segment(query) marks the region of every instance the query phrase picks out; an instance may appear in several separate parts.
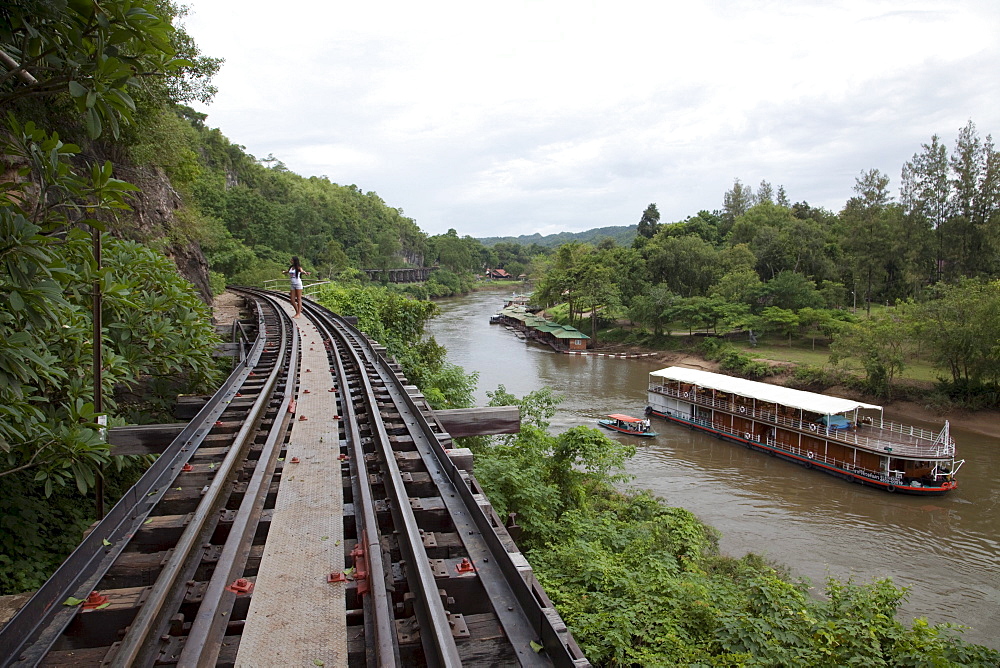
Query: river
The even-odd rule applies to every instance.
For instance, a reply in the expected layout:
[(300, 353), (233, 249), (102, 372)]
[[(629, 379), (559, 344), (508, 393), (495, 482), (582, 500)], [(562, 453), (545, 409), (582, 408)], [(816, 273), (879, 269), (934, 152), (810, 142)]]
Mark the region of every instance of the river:
[[(655, 439), (633, 439), (639, 451), (627, 466), (635, 487), (648, 488), (672, 505), (686, 508), (721, 532), (721, 552), (735, 557), (752, 551), (785, 565), (821, 590), (828, 577), (866, 582), (884, 576), (910, 589), (908, 599), (900, 607), (900, 618), (926, 617), (931, 623), (947, 622), (972, 627), (963, 634), (967, 640), (1000, 649), (1000, 544), (998, 526), (1000, 503), (1000, 466), (992, 462), (1000, 441), (953, 428), (959, 455), (967, 461), (959, 476), (959, 488), (942, 498), (895, 495), (853, 484), (655, 419)], [(486, 405), (486, 392), (502, 384), (517, 397), (547, 386), (564, 397), (550, 426), (556, 432), (578, 425), (596, 426), (595, 420), (612, 411), (640, 416), (646, 404), (647, 373), (666, 365), (646, 359), (624, 359), (556, 354), (549, 348), (523, 342), (503, 327), (488, 323), (509, 292), (486, 292), (436, 302), (441, 312), (427, 328), (448, 351), (449, 361), (479, 375), (476, 403)], [(940, 425), (917, 425), (937, 429)]]

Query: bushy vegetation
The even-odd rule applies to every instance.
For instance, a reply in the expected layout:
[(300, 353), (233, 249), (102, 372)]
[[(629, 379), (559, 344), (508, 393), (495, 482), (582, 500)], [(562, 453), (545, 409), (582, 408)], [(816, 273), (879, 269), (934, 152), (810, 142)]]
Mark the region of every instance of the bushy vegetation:
[(828, 580), (821, 599), (811, 595), (807, 583), (796, 580), (752, 554), (736, 560), (718, 554), (716, 533), (685, 509), (673, 508), (644, 491), (625, 491), (621, 466), (635, 450), (591, 428), (577, 427), (555, 436), (546, 430), (558, 399), (546, 389), (517, 400), (501, 387), (490, 395), (492, 405), (519, 405), (522, 417), (522, 433), (493, 440), (474, 439), (475, 473), (501, 517), (513, 512), (522, 532), (518, 545), (527, 553), (536, 574), (586, 654), (595, 665), (618, 666), (959, 666), (991, 666), (1000, 661), (1000, 652), (962, 641), (959, 629), (916, 619), (910, 627), (896, 619), (896, 612), (907, 593), (886, 579), (864, 584)]
[(776, 369), (766, 362), (757, 359), (746, 353), (740, 351), (723, 339), (713, 338), (707, 338), (700, 345), (701, 352), (705, 359), (719, 362), (721, 369), (733, 374), (755, 379), (766, 377), (777, 373)]
[(445, 349), (436, 342), (433, 336), (425, 336), (425, 325), (438, 309), (432, 302), (415, 299), (380, 286), (353, 286), (337, 284), (329, 284), (322, 287), (315, 299), (322, 305), (342, 315), (358, 317), (358, 329), (386, 347), (389, 354), (399, 362), (408, 380), (422, 389), (430, 405), (437, 409), (467, 407), (471, 402), (477, 376), (465, 374), (461, 368), (447, 362)]
[[(22, 125), (10, 117), (0, 151), (14, 166), (18, 177), (0, 192), (0, 228), (4, 242), (0, 254), (0, 418), (0, 504), (5, 511), (0, 527), (0, 591), (10, 592), (42, 582), (49, 572), (38, 566), (56, 564), (79, 539), (78, 529), (93, 516), (94, 501), (85, 499), (99, 471), (141, 470), (143, 464), (112, 456), (100, 434), (99, 415), (109, 415), (111, 424), (122, 424), (136, 402), (155, 403), (182, 391), (205, 391), (219, 378), (212, 353), (218, 343), (206, 306), (168, 260), (152, 249), (99, 232), (114, 225), (114, 213), (126, 209), (125, 196), (134, 188), (112, 177), (110, 163), (94, 165), (87, 173), (77, 173), (69, 163), (77, 149), (29, 123)], [(95, 389), (93, 291), (101, 293), (101, 385)], [(100, 238), (103, 262), (99, 268), (94, 256), (92, 234)], [(99, 410), (94, 392), (103, 398)]]

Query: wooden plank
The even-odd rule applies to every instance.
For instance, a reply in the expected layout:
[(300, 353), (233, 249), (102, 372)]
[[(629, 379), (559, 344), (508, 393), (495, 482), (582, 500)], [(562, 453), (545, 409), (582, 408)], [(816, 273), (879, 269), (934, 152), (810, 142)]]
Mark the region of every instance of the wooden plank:
[(187, 425), (187, 423), (170, 423), (150, 425), (135, 425), (115, 427), (108, 430), (108, 441), (113, 455), (140, 455), (162, 453)]
[(450, 435), (455, 438), (467, 436), (520, 433), (520, 415), (518, 406), (502, 406), (500, 407), (483, 407), (464, 409), (438, 410), (434, 412), (438, 420)]

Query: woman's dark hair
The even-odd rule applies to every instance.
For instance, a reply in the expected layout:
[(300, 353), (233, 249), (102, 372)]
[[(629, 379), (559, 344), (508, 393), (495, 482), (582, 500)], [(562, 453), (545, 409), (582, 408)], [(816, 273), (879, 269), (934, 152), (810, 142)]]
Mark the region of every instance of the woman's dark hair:
[(300, 272), (301, 270), (300, 262), (298, 257), (296, 256), (292, 256), (291, 261), (291, 268), (293, 268)]

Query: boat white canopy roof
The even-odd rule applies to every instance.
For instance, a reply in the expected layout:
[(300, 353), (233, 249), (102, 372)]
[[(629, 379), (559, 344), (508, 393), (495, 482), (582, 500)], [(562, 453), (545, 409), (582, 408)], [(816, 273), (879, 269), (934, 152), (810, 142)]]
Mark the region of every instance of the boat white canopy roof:
[(701, 387), (751, 398), (761, 401), (778, 404), (824, 415), (832, 415), (860, 409), (882, 410), (881, 406), (869, 404), (853, 400), (830, 396), (704, 371), (674, 366), (649, 373), (651, 377), (693, 384)]

